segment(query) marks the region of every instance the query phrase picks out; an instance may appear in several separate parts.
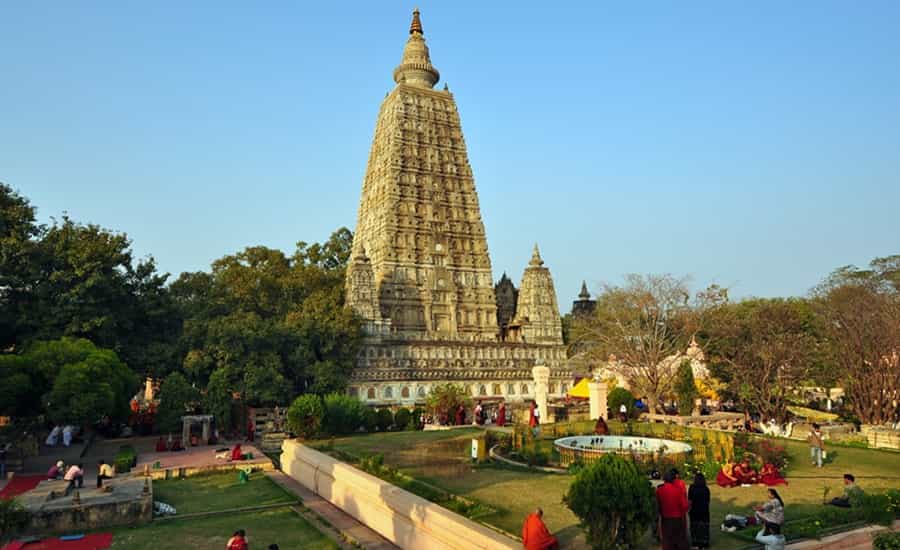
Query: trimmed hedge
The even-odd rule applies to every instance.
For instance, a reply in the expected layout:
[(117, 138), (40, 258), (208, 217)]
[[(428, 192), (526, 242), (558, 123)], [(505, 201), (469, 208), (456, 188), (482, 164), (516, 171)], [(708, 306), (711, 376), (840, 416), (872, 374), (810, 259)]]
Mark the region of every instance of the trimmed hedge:
[(122, 445), (114, 460), (115, 471), (118, 473), (128, 473), (137, 463), (137, 454), (133, 446), (129, 445)]

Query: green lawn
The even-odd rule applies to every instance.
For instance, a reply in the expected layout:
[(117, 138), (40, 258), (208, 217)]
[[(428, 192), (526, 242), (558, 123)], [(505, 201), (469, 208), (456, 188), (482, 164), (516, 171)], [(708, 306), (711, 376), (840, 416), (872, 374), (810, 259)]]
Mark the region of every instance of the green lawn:
[(277, 485), (261, 472), (253, 472), (248, 483), (239, 483), (237, 471), (230, 471), (226, 473), (216, 473), (154, 482), (154, 500), (174, 506), (179, 514), (224, 510), (279, 503), (295, 503), (297, 499)]
[(288, 507), (237, 514), (228, 514), (196, 519), (158, 521), (146, 526), (130, 529), (119, 529), (114, 531), (112, 550), (181, 550), (188, 548), (195, 550), (222, 550), (235, 530), (244, 529), (247, 534), (250, 548), (266, 549), (270, 543), (277, 543), (282, 550), (329, 550), (339, 548), (335, 544)]
[[(518, 533), (525, 516), (537, 506), (542, 507), (547, 526), (558, 535), (564, 547), (580, 548), (585, 546), (576, 518), (560, 501), (572, 480), (570, 475), (535, 473), (495, 466), (472, 466), (468, 459), (471, 434), (457, 431), (407, 432), (346, 437), (334, 440), (334, 449), (355, 455), (381, 453), (385, 454), (385, 462), (416, 478), (422, 479), (453, 493), (483, 502), (498, 511), (481, 520), (512, 533)], [(822, 506), (823, 487), (831, 487), (831, 497), (840, 493), (842, 474), (848, 471), (856, 476), (858, 484), (866, 490), (900, 488), (900, 453), (854, 448), (830, 447), (828, 464), (819, 471), (808, 463), (808, 447), (802, 442), (786, 441), (793, 465), (787, 474), (789, 485), (778, 488), (786, 504), (786, 521), (810, 515)], [(726, 513), (746, 513), (751, 506), (765, 500), (766, 489), (762, 486), (727, 489), (712, 486), (711, 510), (713, 546), (717, 548), (739, 548), (747, 543), (716, 529)]]
[(252, 473), (249, 483), (239, 483), (236, 471), (154, 482), (154, 499), (175, 506), (179, 515), (282, 503), (284, 507), (241, 513), (228, 513), (206, 517), (160, 520), (135, 528), (121, 528), (113, 531), (113, 548), (135, 550), (170, 550), (189, 548), (193, 550), (221, 550), (235, 530), (244, 529), (247, 533), (251, 548), (267, 548), (270, 543), (277, 543), (281, 549), (336, 549), (334, 543), (290, 508), (298, 503), (295, 497), (282, 489), (262, 473)]

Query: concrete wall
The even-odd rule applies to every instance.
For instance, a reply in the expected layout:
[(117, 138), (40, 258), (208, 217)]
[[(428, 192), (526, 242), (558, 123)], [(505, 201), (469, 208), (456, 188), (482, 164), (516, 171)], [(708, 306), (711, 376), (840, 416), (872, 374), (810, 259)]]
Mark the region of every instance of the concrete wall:
[(403, 549), (460, 549), (520, 549), (521, 542), (501, 534), (322, 453), (309, 448), (294, 440), (286, 440), (282, 448), (281, 465), (285, 473)]

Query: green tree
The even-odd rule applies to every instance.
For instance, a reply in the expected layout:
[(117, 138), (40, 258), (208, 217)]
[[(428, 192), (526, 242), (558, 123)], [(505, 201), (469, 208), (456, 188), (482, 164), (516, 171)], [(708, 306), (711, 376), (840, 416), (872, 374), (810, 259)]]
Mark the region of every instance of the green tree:
[(18, 318), (28, 306), (31, 284), (34, 279), (34, 257), (36, 250), (36, 240), (44, 229), (36, 223), (36, 211), (29, 201), (6, 184), (0, 183), (0, 349), (9, 349), (17, 344)]
[(677, 397), (679, 414), (683, 416), (691, 415), (694, 409), (695, 401), (698, 397), (698, 393), (693, 375), (693, 371), (690, 360), (685, 359), (679, 365), (676, 377), (675, 388), (675, 393)]
[(612, 415), (617, 415), (622, 405), (626, 405), (627, 415), (631, 419), (635, 413), (635, 397), (628, 389), (617, 387), (608, 393), (607, 403)]
[(325, 409), (321, 399), (318, 395), (312, 394), (305, 394), (297, 397), (290, 406), (287, 413), (287, 423), (290, 431), (305, 439), (313, 438), (320, 431), (325, 414)]
[(847, 393), (849, 406), (863, 424), (882, 424), (896, 419), (896, 400), (900, 392), (900, 297), (900, 255), (874, 259), (867, 270), (849, 266), (838, 269), (814, 290), (815, 308), (824, 321), (822, 324), (837, 366), (836, 377)]
[(588, 542), (594, 549), (603, 550), (621, 547), (620, 543), (626, 547), (633, 547), (643, 536), (655, 517), (655, 501), (653, 489), (645, 476), (641, 474), (634, 462), (613, 454), (605, 454), (599, 459), (581, 469), (562, 500), (579, 519), (582, 527), (586, 531)]
[(208, 414), (214, 415), (218, 427), (225, 432), (229, 432), (233, 427), (233, 418), (232, 414), (233, 398), (233, 393), (224, 370), (220, 370), (215, 372), (210, 376), (206, 391), (202, 399), (203, 410)]
[(29, 363), (26, 359), (18, 355), (9, 354), (0, 356), (0, 415), (17, 417), (22, 416), (33, 416), (39, 413), (41, 392), (41, 387), (32, 377), (32, 371)]
[(787, 421), (787, 409), (793, 388), (808, 383), (815, 366), (820, 360), (823, 347), (817, 332), (815, 315), (807, 302), (797, 299), (752, 299), (733, 304), (723, 305), (713, 313), (705, 335), (708, 339), (707, 356), (712, 374), (728, 385), (730, 393), (735, 396), (750, 410), (757, 411), (765, 418), (773, 418), (780, 422)]
[(160, 402), (156, 419), (157, 425), (161, 432), (170, 432), (179, 431), (182, 425), (181, 417), (193, 409), (199, 400), (199, 392), (189, 384), (185, 377), (180, 372), (172, 372), (161, 382), (159, 394)]
[(86, 340), (64, 338), (48, 346), (39, 342), (23, 356), (28, 360), (36, 356), (46, 356), (44, 347), (68, 348), (60, 355), (69, 357), (66, 362), (53, 365), (57, 373), (52, 380), (52, 387), (46, 401), (46, 411), (53, 421), (84, 425), (94, 422), (104, 415), (108, 415), (115, 420), (122, 420), (128, 416), (128, 402), (139, 386), (139, 381), (135, 375), (118, 357), (112, 350), (98, 348)]

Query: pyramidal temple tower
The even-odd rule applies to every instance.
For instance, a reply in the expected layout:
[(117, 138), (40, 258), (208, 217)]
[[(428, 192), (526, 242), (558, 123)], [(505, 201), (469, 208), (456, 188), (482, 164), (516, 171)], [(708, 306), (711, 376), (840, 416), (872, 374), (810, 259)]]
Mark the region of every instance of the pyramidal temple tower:
[(565, 378), (560, 319), (549, 271), (541, 265), (530, 265), (521, 284), (529, 289), (525, 299), (520, 292), (518, 302), (530, 312), (521, 337), (507, 342), (498, 325), (498, 307), (485, 231), (456, 103), (448, 89), (434, 90), (441, 75), (432, 63), (418, 9), (413, 16), (400, 64), (392, 72), (396, 84), (381, 105), (362, 189), (356, 230), (346, 280), (346, 301), (365, 321), (366, 337), (349, 390), (365, 401), (387, 403), (422, 401), (433, 383), (453, 381), (467, 385), (474, 396), (492, 396), (522, 399), (533, 393), (531, 367), (550, 366), (552, 379)]

